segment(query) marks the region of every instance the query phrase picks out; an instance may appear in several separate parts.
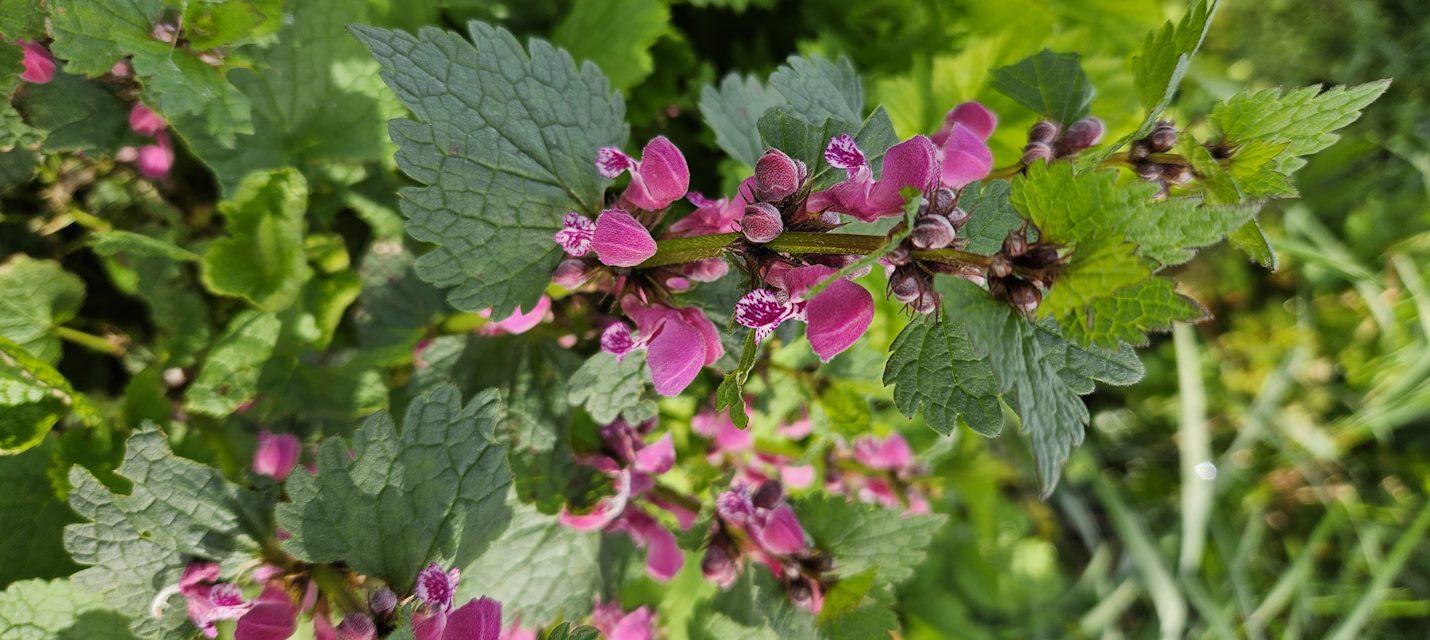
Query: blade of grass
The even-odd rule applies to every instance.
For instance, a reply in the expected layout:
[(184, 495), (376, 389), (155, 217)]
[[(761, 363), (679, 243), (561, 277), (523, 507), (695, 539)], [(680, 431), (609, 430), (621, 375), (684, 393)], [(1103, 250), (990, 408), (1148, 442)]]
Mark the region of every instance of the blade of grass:
[(1179, 560), (1179, 573), (1197, 572), (1205, 546), (1215, 484), (1207, 416), (1206, 395), (1201, 373), (1200, 356), (1193, 328), (1184, 322), (1173, 325), (1173, 334), (1177, 366), (1180, 409), (1179, 447), (1181, 472), (1181, 510), (1182, 532)]
[(1248, 624), (1263, 628), (1284, 609), (1308, 582), (1315, 558), (1315, 551), (1336, 528), (1343, 516), (1344, 511), (1332, 508), (1318, 523), (1307, 540), (1305, 545), (1289, 567), (1284, 571), (1270, 590), (1248, 618)]
[(1181, 638), (1187, 622), (1187, 601), (1142, 522), (1123, 500), (1112, 483), (1101, 473), (1093, 473), (1092, 480), (1094, 491), (1108, 513), (1118, 535), (1122, 540), (1148, 592), (1158, 616), (1162, 638)]
[(1395, 543), (1385, 561), (1376, 568), (1369, 584), (1350, 613), (1338, 623), (1327, 637), (1328, 640), (1349, 640), (1360, 637), (1362, 629), (1371, 619), (1372, 613), (1388, 593), (1388, 587), (1399, 576), (1405, 565), (1430, 528), (1430, 501), (1426, 502), (1410, 525)]

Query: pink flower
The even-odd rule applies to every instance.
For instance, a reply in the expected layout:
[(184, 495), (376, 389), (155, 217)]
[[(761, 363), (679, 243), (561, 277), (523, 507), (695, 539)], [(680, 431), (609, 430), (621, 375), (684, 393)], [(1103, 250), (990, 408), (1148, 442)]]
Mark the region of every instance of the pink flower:
[(140, 135), (148, 137), (153, 137), (167, 127), (166, 121), (156, 113), (141, 103), (135, 103), (132, 108), (128, 120), (131, 130)]
[(811, 195), (806, 206), (809, 211), (818, 212), (833, 211), (847, 214), (864, 221), (872, 221), (882, 217), (900, 214), (905, 203), (900, 191), (910, 186), (926, 192), (935, 181), (938, 171), (938, 151), (931, 140), (924, 136), (915, 136), (888, 149), (883, 160), (882, 175), (876, 180), (864, 154), (849, 135), (843, 134), (832, 139), (826, 149), (825, 158), (831, 166), (846, 170), (848, 179), (828, 189)]
[(503, 629), (499, 640), (538, 640), (538, 636), (536, 630), (530, 629), (523, 627), (517, 622), (513, 622)]
[(787, 504), (782, 504), (771, 510), (758, 509), (752, 523), (751, 532), (759, 544), (768, 552), (775, 555), (791, 555), (799, 553), (807, 549), (803, 530), (792, 508)]
[(647, 229), (637, 220), (624, 210), (616, 209), (609, 209), (602, 212), (596, 221), (590, 244), (595, 251), (599, 260), (606, 265), (620, 267), (634, 267), (654, 255), (657, 249), (656, 243)]
[(803, 320), (808, 326), (806, 334), (815, 353), (826, 362), (855, 343), (870, 326), (873, 316), (873, 302), (871, 294), (861, 286), (846, 279), (834, 282), (810, 300), (803, 299), (804, 292), (837, 270), (823, 265), (809, 265), (771, 273), (767, 281), (780, 288), (780, 293), (766, 289), (756, 289), (745, 296), (736, 304), (735, 315), (737, 323), (755, 330), (757, 339), (765, 338), (787, 319)]
[(711, 411), (703, 411), (692, 418), (692, 430), (703, 437), (712, 440), (712, 454), (735, 453), (750, 450), (754, 443), (753, 435), (749, 429), (741, 429), (732, 423), (727, 412), (718, 413)]
[(669, 231), (672, 236), (685, 237), (734, 232), (738, 230), (746, 206), (753, 203), (754, 177), (744, 180), (734, 197), (710, 200), (698, 192), (690, 192), (686, 199), (697, 208), (690, 214), (671, 225)]
[(413, 628), (415, 640), (500, 640), (502, 632), (501, 623), (501, 604), (489, 598), (471, 599), (461, 607), (451, 612), (441, 611), (426, 614), (420, 613), (413, 617)]
[(893, 433), (882, 439), (872, 436), (866, 436), (856, 439), (854, 443), (854, 457), (862, 464), (872, 469), (894, 471), (905, 469), (913, 465), (914, 459), (912, 451), (906, 440), (899, 433)]
[[(486, 335), (511, 334), (521, 334), (533, 328), (545, 320), (546, 315), (551, 307), (551, 300), (548, 296), (542, 295), (530, 312), (523, 312), (519, 307), (511, 314), (501, 320), (493, 322), (483, 326), (480, 331)], [(486, 309), (479, 314), (483, 317), (490, 317), (491, 309)]]
[(237, 620), (253, 609), (254, 603), (246, 601), (237, 586), (226, 582), (219, 582), (220, 568), (217, 563), (194, 561), (186, 567), (177, 586), (161, 591), (155, 599), (154, 616), (159, 616), (159, 607), (176, 589), (185, 599), (188, 617), (207, 638), (217, 638), (217, 622), (224, 620)]
[(140, 147), (137, 152), (136, 166), (141, 176), (150, 180), (159, 180), (167, 177), (176, 158), (169, 138), (163, 131), (156, 136), (156, 143)]
[(602, 603), (598, 597), (591, 617), (593, 626), (602, 633), (606, 640), (652, 640), (655, 636), (656, 617), (647, 608), (643, 606), (629, 613), (624, 612), (617, 603)]
[(276, 584), (269, 584), (254, 602), (252, 608), (239, 619), (234, 636), (235, 640), (286, 640), (296, 632), (298, 611), (282, 587)]
[[(675, 452), (670, 433), (652, 443), (646, 443), (642, 438), (643, 431), (622, 421), (618, 421), (602, 428), (602, 453), (585, 457), (586, 464), (600, 470), (612, 478), (617, 493), (601, 498), (588, 513), (575, 513), (564, 507), (558, 519), (563, 525), (579, 531), (607, 530), (624, 532), (641, 548), (647, 550), (647, 570), (653, 578), (662, 581), (670, 580), (683, 567), (684, 557), (677, 545), (674, 535), (634, 502), (655, 487), (655, 477), (668, 471), (675, 465)], [(675, 515), (683, 530), (693, 523), (695, 514), (686, 509), (652, 496), (649, 502)]]
[(578, 212), (570, 211), (564, 215), (562, 228), (555, 233), (554, 240), (569, 256), (578, 257), (586, 255), (590, 250), (596, 227), (596, 223)]
[[(365, 614), (358, 612), (347, 613), (338, 625), (333, 636), (336, 640), (375, 640), (377, 632), (374, 622)], [(318, 620), (324, 620), (325, 616), (315, 616), (315, 627)]]
[(663, 135), (650, 140), (642, 151), (642, 157), (639, 162), (614, 147), (604, 147), (599, 150), (596, 162), (597, 169), (603, 177), (614, 178), (628, 170), (631, 174), (631, 182), (622, 196), (622, 200), (630, 203), (637, 208), (651, 211), (662, 210), (686, 195), (689, 187), (689, 169), (680, 150)]
[(301, 453), (301, 443), (297, 437), (289, 434), (273, 434), (264, 430), (259, 432), (258, 445), (252, 463), (253, 473), (273, 478), (279, 482), (283, 482), (295, 467)]
[(702, 311), (695, 307), (675, 308), (646, 305), (631, 295), (621, 302), (625, 314), (633, 320), (640, 333), (639, 338), (633, 336), (628, 325), (618, 322), (607, 328), (601, 338), (602, 349), (620, 358), (638, 348), (647, 348), (647, 359), (656, 391), (662, 395), (671, 396), (677, 395), (691, 383), (702, 368), (717, 361), (725, 353), (718, 331)]
[(26, 82), (37, 84), (45, 84), (50, 82), (56, 74), (57, 66), (52, 56), (46, 47), (41, 44), (20, 39), (18, 43), (22, 50), (22, 63), (24, 70), (19, 77)]
[(456, 590), (460, 577), (460, 569), (454, 568), (445, 572), (437, 563), (431, 563), (420, 571), (417, 577), (414, 591), (414, 595), (423, 603), (429, 607), (440, 610), (450, 610), (454, 599)]
[(943, 186), (956, 189), (986, 177), (992, 168), (993, 158), (986, 141), (996, 127), (997, 117), (978, 102), (965, 102), (950, 110), (940, 131), (931, 139), (938, 148), (937, 158), (940, 169), (940, 181)]

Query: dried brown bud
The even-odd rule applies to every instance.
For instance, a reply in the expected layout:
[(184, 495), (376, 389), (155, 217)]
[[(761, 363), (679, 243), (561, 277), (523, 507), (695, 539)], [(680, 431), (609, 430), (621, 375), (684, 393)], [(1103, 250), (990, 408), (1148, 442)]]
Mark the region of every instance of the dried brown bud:
[(1029, 283), (1021, 281), (1016, 281), (1009, 286), (1009, 302), (1017, 309), (1026, 315), (1030, 315), (1034, 312), (1041, 301), (1042, 295), (1038, 288)]
[(1007, 256), (1001, 254), (997, 254), (991, 257), (989, 272), (992, 277), (999, 278), (1006, 278), (1013, 272), (1013, 265)]
[(1182, 185), (1191, 181), (1193, 177), (1192, 173), (1188, 167), (1181, 165), (1172, 165), (1163, 165), (1162, 174), (1162, 178), (1168, 183), (1172, 185)]
[(1032, 268), (1042, 268), (1056, 264), (1060, 261), (1060, 257), (1058, 249), (1054, 245), (1041, 244), (1033, 247), (1027, 253), (1025, 258)]
[(1003, 244), (1003, 252), (1009, 256), (1014, 258), (1022, 256), (1028, 251), (1028, 243), (1025, 234), (1020, 231), (1013, 231), (1008, 234)]
[(938, 297), (936, 293), (932, 291), (926, 291), (913, 302), (908, 303), (913, 310), (921, 314), (926, 315), (933, 313), (937, 309), (938, 303)]
[(897, 267), (905, 265), (909, 263), (911, 259), (909, 250), (906, 244), (900, 244), (890, 251), (884, 257), (885, 261)]
[(1156, 163), (1150, 162), (1146, 162), (1136, 165), (1135, 170), (1139, 178), (1145, 181), (1156, 181), (1162, 179), (1162, 166)]

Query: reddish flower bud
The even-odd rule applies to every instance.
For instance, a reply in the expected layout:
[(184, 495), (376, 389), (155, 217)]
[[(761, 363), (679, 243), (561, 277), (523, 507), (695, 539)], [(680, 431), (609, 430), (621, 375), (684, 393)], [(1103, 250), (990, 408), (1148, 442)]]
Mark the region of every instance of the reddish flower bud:
[(553, 273), (552, 282), (568, 289), (573, 289), (580, 286), (586, 279), (587, 266), (586, 261), (578, 258), (566, 258), (559, 263)]
[(265, 430), (260, 432), (258, 439), (258, 446), (252, 462), (253, 470), (256, 474), (271, 477), (280, 482), (284, 481), (297, 464), (301, 450), (301, 443), (297, 437), (287, 434), (274, 435)]
[(1151, 151), (1160, 153), (1168, 151), (1176, 144), (1178, 136), (1177, 131), (1174, 125), (1167, 121), (1159, 121), (1147, 139)]
[(933, 192), (929, 206), (930, 210), (936, 213), (947, 215), (956, 205), (957, 201), (957, 193), (952, 189), (945, 187), (941, 187)]
[(1059, 127), (1053, 122), (1044, 120), (1037, 123), (1031, 127), (1028, 136), (1028, 141), (1049, 145), (1056, 139), (1059, 132)]
[(1024, 165), (1031, 165), (1038, 161), (1050, 161), (1054, 156), (1053, 150), (1048, 144), (1040, 142), (1031, 142), (1024, 147), (1021, 160)]
[(906, 270), (896, 270), (890, 281), (890, 291), (892, 296), (896, 301), (906, 304), (911, 303), (919, 297), (921, 288), (918, 276)]
[(900, 244), (886, 254), (883, 259), (886, 263), (896, 266), (902, 266), (908, 264), (911, 258), (909, 250), (905, 244)]
[(706, 579), (723, 589), (727, 588), (737, 579), (739, 572), (739, 565), (722, 544), (712, 542), (701, 561), (702, 573)]
[(354, 612), (346, 615), (336, 629), (336, 640), (375, 640), (377, 631), (373, 621), (366, 615), (359, 612)]
[(52, 56), (47, 48), (41, 44), (20, 39), (19, 44), (22, 50), (22, 64), (23, 70), (19, 77), (24, 81), (35, 84), (45, 84), (51, 81), (57, 72), (57, 66)]
[(385, 617), (391, 614), (395, 610), (398, 600), (397, 596), (390, 588), (383, 586), (372, 592), (369, 596), (369, 605), (373, 613), (381, 617)]
[(945, 216), (953, 227), (957, 229), (961, 228), (969, 220), (969, 214), (963, 209), (959, 207), (954, 207), (947, 212)]
[(741, 223), (741, 229), (745, 238), (751, 242), (762, 244), (773, 240), (783, 232), (784, 228), (780, 212), (774, 206), (767, 203), (759, 202), (746, 207), (744, 217)]
[(136, 103), (131, 109), (128, 122), (131, 130), (142, 136), (151, 137), (163, 130), (167, 125), (164, 119), (156, 113), (141, 103)]
[(763, 483), (751, 498), (752, 505), (757, 508), (770, 509), (777, 505), (783, 498), (783, 489), (781, 483), (777, 481), (771, 480)]
[(916, 223), (911, 236), (912, 242), (915, 248), (925, 250), (945, 248), (954, 240), (955, 231), (952, 225), (945, 216), (931, 215), (920, 219)]
[(928, 315), (934, 312), (937, 308), (939, 299), (936, 293), (931, 291), (927, 291), (909, 304), (912, 309), (917, 312), (924, 315)]
[(1092, 146), (1100, 141), (1105, 132), (1105, 127), (1100, 119), (1093, 117), (1088, 117), (1073, 123), (1067, 129), (1058, 145), (1060, 155), (1072, 154)]
[(795, 193), (799, 188), (805, 177), (806, 170), (802, 163), (792, 159), (778, 149), (770, 147), (756, 163), (754, 172), (756, 196), (761, 200), (772, 202), (778, 202)]

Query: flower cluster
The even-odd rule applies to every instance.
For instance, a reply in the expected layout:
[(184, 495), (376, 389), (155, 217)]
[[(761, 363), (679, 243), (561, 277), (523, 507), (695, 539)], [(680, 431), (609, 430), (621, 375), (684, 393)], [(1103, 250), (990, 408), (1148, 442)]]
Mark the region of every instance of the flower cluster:
[(737, 579), (746, 556), (766, 566), (785, 588), (792, 602), (815, 614), (823, 608), (823, 593), (831, 580), (826, 574), (833, 568), (829, 558), (812, 548), (793, 508), (786, 502), (782, 485), (778, 480), (769, 480), (757, 485), (738, 483), (718, 496), (711, 535), (701, 566), (703, 576), (722, 588), (727, 588)]
[(826, 466), (825, 490), (831, 493), (853, 496), (862, 502), (878, 504), (889, 508), (903, 509), (908, 513), (928, 513), (929, 505), (922, 492), (913, 482), (924, 471), (917, 462), (907, 441), (897, 432), (884, 437), (864, 436), (855, 439), (851, 448), (840, 446), (836, 455), (851, 458), (859, 464), (858, 468), (838, 464), (836, 460), (830, 460)]
[(128, 122), (131, 130), (141, 136), (152, 138), (154, 142), (137, 147), (123, 147), (117, 153), (116, 158), (124, 162), (133, 162), (140, 175), (146, 179), (157, 180), (167, 177), (171, 171), (175, 158), (172, 141), (166, 130), (167, 122), (158, 114), (141, 103), (136, 103), (131, 109)]
[(674, 446), (669, 433), (650, 445), (642, 439), (654, 425), (649, 422), (638, 427), (618, 421), (601, 428), (602, 447), (600, 452), (581, 456), (582, 462), (606, 474), (614, 485), (615, 493), (599, 500), (590, 511), (578, 514), (564, 507), (559, 519), (563, 525), (579, 531), (622, 531), (647, 552), (647, 571), (654, 578), (663, 582), (672, 578), (684, 564), (684, 557), (677, 545), (674, 535), (652, 515), (637, 503), (642, 500), (671, 513), (683, 531), (693, 524), (694, 512), (653, 492), (656, 487), (656, 478), (673, 467), (675, 460)]

